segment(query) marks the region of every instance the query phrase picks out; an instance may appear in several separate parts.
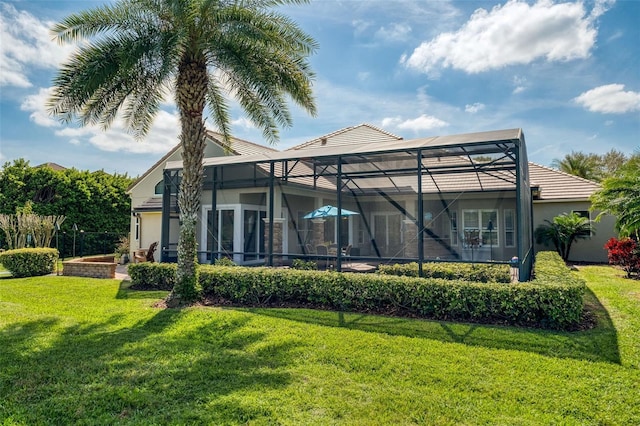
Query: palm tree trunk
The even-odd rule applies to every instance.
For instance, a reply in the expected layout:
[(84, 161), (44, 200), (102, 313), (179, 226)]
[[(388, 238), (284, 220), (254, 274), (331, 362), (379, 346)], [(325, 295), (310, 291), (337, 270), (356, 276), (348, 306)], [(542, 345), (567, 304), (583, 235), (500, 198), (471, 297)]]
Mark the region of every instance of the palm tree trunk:
[(181, 121), (181, 137), (183, 166), (178, 197), (178, 204), (180, 211), (180, 231), (178, 245), (178, 257), (177, 282), (167, 300), (168, 306), (173, 306), (194, 301), (198, 295), (197, 252), (196, 229), (201, 198), (203, 178), (203, 168), (202, 164), (204, 153), (206, 132), (203, 117), (208, 82), (206, 64), (203, 58), (187, 58), (182, 59), (178, 72), (176, 92), (176, 99)]

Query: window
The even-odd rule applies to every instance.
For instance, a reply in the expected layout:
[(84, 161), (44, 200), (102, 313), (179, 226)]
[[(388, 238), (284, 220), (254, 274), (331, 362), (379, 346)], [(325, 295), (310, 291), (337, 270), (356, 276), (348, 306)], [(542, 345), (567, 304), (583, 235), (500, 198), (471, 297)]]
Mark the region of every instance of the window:
[(458, 244), (458, 231), (457, 216), (457, 212), (455, 211), (451, 211), (450, 214), (450, 225), (451, 245), (453, 246), (457, 246)]
[(478, 246), (488, 245), (496, 247), (499, 246), (499, 233), (498, 210), (477, 210), (463, 210), (463, 218), (464, 244)]
[(306, 211), (302, 211), (298, 210), (297, 213), (297, 221), (296, 223), (297, 227), (297, 231), (303, 244), (310, 243), (312, 238), (312, 223), (310, 219), (305, 219)]
[(156, 184), (154, 192), (155, 195), (162, 195), (164, 190), (164, 181), (162, 180)]
[(591, 236), (592, 233), (591, 224), (590, 212), (587, 210), (572, 210), (572, 213), (574, 213), (589, 220), (589, 231), (579, 234), (582, 235)]
[(505, 240), (505, 247), (515, 247), (515, 213), (513, 209), (505, 209), (503, 213), (504, 213), (504, 218)]
[(140, 218), (137, 212), (135, 215), (135, 239), (136, 241), (139, 240), (140, 228)]

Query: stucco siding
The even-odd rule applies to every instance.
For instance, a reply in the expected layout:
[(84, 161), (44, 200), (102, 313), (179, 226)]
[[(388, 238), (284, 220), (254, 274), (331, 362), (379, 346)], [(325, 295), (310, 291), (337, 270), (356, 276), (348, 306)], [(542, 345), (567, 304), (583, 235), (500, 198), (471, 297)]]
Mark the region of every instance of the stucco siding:
[[(130, 246), (132, 253), (139, 249), (147, 249), (154, 242), (160, 243), (161, 225), (161, 212), (140, 212), (138, 217), (139, 221), (139, 228), (138, 237), (136, 240), (135, 217), (133, 216)], [(154, 254), (154, 258), (157, 262), (160, 257), (160, 249), (159, 246)]]
[[(569, 261), (592, 262), (607, 262), (607, 252), (603, 247), (607, 240), (617, 235), (614, 228), (615, 224), (615, 218), (611, 216), (604, 216), (600, 222), (593, 224), (594, 233), (587, 239), (579, 240), (572, 245)], [(533, 206), (533, 216), (534, 230), (539, 226), (546, 223), (545, 220), (552, 221), (554, 217), (564, 213), (569, 213), (573, 211), (585, 211), (589, 209), (590, 203), (586, 201), (577, 201), (575, 202), (563, 202), (549, 203), (535, 202)], [(553, 250), (553, 246), (547, 246), (535, 244), (536, 252), (543, 250)], [(597, 212), (590, 212), (591, 219), (595, 219)]]

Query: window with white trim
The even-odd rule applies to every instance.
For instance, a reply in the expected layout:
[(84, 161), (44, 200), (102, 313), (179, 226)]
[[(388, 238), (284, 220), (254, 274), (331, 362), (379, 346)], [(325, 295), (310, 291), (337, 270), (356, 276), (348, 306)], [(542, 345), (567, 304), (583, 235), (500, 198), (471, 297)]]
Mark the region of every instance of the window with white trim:
[(312, 238), (312, 225), (311, 220), (303, 218), (309, 212), (305, 211), (297, 210), (297, 230), (301, 240), (303, 244), (310, 243)]
[(479, 245), (477, 246), (490, 245), (494, 247), (499, 247), (499, 238), (500, 228), (498, 220), (498, 211), (494, 209), (471, 209), (469, 210), (463, 210), (463, 233), (465, 241), (465, 245)]
[(505, 247), (515, 247), (515, 211), (512, 209), (506, 209), (503, 211), (504, 219), (505, 241)]
[(457, 212), (455, 211), (450, 211), (450, 225), (451, 245), (453, 246), (457, 246), (458, 244), (458, 233)]

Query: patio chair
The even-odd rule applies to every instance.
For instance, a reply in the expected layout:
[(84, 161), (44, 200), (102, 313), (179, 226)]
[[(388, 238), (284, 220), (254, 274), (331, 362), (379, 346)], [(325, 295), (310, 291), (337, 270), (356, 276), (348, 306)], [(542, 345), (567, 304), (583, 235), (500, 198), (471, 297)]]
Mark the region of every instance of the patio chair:
[(154, 262), (154, 254), (157, 248), (158, 242), (152, 242), (148, 249), (141, 249), (137, 250), (134, 254), (134, 263), (150, 262)]
[(314, 250), (312, 245), (307, 243), (306, 245), (305, 243), (305, 250), (307, 255), (315, 254), (315, 250)]
[(330, 262), (328, 249), (327, 246), (323, 245), (318, 245), (316, 248), (316, 253), (318, 256), (318, 263), (323, 262), (324, 262), (325, 266), (325, 269), (329, 266)]
[(349, 244), (347, 247), (342, 250), (342, 257), (344, 258), (346, 267), (347, 266), (350, 266), (351, 262), (350, 256), (351, 254), (352, 244)]

